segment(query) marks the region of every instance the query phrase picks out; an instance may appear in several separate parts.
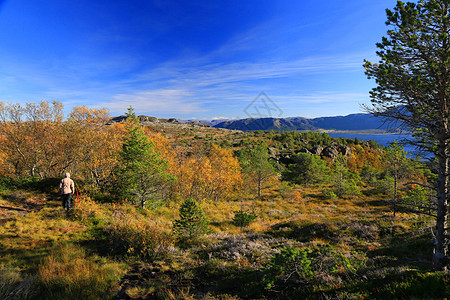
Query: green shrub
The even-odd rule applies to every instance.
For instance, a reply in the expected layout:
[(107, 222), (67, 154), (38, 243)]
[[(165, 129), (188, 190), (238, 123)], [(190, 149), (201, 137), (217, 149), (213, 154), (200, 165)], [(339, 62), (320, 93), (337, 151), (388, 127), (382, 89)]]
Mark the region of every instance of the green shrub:
[(188, 199), (184, 201), (179, 210), (179, 219), (175, 220), (173, 226), (173, 230), (180, 240), (190, 240), (194, 239), (203, 234), (207, 233), (208, 229), (208, 222), (201, 207), (194, 199)]
[(350, 180), (343, 180), (342, 182), (336, 183), (334, 184), (335, 190), (335, 195), (340, 196), (338, 197), (353, 196), (357, 196), (361, 194), (361, 192), (357, 182), (352, 179), (348, 179)]
[(337, 199), (337, 195), (331, 190), (327, 189), (322, 191), (322, 196), (326, 199), (334, 200)]
[(10, 188), (11, 184), (11, 179), (6, 177), (1, 177), (0, 180), (0, 191), (8, 190)]
[(390, 177), (385, 177), (385, 178), (380, 180), (376, 182), (376, 188), (378, 192), (387, 195), (393, 195), (394, 191), (394, 178)]
[(413, 204), (418, 205), (428, 205), (430, 201), (429, 190), (423, 187), (418, 186), (411, 189), (407, 192), (407, 196), (403, 198), (403, 201)]
[(234, 211), (235, 215), (233, 219), (233, 224), (237, 226), (242, 228), (244, 227), (248, 227), (257, 217), (257, 215), (253, 212), (247, 212), (240, 210), (238, 211)]
[(304, 284), (313, 277), (314, 273), (311, 267), (311, 263), (310, 252), (306, 249), (301, 250), (298, 248), (287, 246), (281, 250), (281, 252), (275, 255), (271, 260), (268, 267), (267, 272), (263, 279), (264, 288), (269, 290), (274, 288), (278, 283), (283, 282), (287, 283), (288, 280), (295, 282), (295, 286), (302, 282)]
[(92, 197), (94, 201), (101, 203), (113, 203), (118, 200), (114, 198), (116, 197), (115, 196), (107, 194), (101, 193), (94, 193)]
[(304, 153), (299, 153), (297, 154), (293, 154), (291, 158), (294, 163), (288, 165), (286, 170), (282, 174), (283, 180), (291, 181), (291, 182), (299, 184), (309, 184), (326, 182), (329, 176), (330, 170), (325, 161), (316, 155), (312, 155)]
[(364, 267), (367, 261), (367, 257), (364, 253), (355, 251), (348, 253), (342, 253), (335, 250), (329, 245), (319, 245), (314, 247), (301, 249), (288, 246), (282, 249), (280, 253), (274, 255), (267, 266), (262, 280), (263, 288), (267, 290), (272, 291), (285, 298), (316, 298), (314, 293), (334, 282), (341, 282), (343, 277), (350, 279), (357, 276), (357, 272)]

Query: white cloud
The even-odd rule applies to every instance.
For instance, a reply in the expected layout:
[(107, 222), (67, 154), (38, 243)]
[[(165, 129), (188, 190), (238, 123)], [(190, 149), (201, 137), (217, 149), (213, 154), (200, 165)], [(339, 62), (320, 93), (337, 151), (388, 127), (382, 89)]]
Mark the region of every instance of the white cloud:
[(302, 95), (296, 95), (288, 96), (284, 95), (274, 96), (279, 103), (309, 103), (318, 104), (332, 102), (341, 102), (339, 103), (348, 102), (361, 102), (368, 99), (368, 94), (358, 93), (344, 93), (337, 91), (333, 92), (332, 90), (327, 92), (319, 92), (310, 94)]
[(155, 113), (189, 114), (202, 113), (200, 112), (206, 111), (201, 107), (201, 103), (186, 101), (191, 96), (190, 91), (173, 89), (157, 89), (159, 90), (143, 91), (138, 91), (130, 93), (118, 94), (113, 97), (113, 101), (100, 103), (98, 106), (103, 107), (108, 107), (112, 112), (123, 113), (131, 106), (135, 109), (136, 112)]

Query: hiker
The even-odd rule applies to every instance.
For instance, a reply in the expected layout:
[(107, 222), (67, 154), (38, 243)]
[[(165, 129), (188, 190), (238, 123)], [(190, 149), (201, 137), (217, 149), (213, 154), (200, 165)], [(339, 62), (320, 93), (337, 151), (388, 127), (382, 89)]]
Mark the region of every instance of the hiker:
[(59, 186), (59, 189), (62, 195), (62, 202), (63, 208), (67, 211), (69, 211), (71, 207), (71, 198), (73, 193), (75, 192), (74, 183), (72, 179), (70, 179), (70, 173), (65, 173), (65, 178), (62, 179)]

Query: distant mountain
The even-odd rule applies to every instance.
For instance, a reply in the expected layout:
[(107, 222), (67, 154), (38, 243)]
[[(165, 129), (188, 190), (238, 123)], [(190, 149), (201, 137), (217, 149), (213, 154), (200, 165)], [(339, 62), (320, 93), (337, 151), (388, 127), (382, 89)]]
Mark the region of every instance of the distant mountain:
[(206, 120), (188, 119), (189, 120), (183, 119), (177, 119), (180, 123), (195, 122), (197, 122), (201, 124), (208, 125), (212, 127), (213, 127), (216, 125), (225, 121), (227, 121), (230, 119), (220, 119)]
[(358, 130), (387, 130), (388, 128), (381, 119), (369, 114), (358, 113), (345, 116), (326, 117), (314, 118), (309, 119), (300, 117), (288, 118), (252, 118), (236, 120), (229, 120), (212, 126), (218, 128), (222, 128), (245, 131), (264, 130), (286, 131), (293, 130), (318, 130), (322, 129), (327, 130), (353, 131)]
[(228, 119), (215, 119), (213, 120), (198, 120), (199, 122), (203, 124), (212, 126), (213, 127), (223, 122), (228, 121)]

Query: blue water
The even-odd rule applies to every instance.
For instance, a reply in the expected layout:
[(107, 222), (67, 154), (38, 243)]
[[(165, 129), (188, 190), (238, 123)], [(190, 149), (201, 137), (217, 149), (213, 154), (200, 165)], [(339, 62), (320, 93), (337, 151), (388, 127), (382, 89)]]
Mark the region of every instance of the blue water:
[[(343, 138), (357, 139), (365, 141), (372, 140), (383, 146), (389, 146), (390, 142), (396, 141), (400, 142), (404, 139), (412, 139), (411, 135), (401, 134), (366, 134), (344, 133), (328, 133), (331, 137), (336, 138), (342, 137)], [(418, 153), (414, 147), (405, 143), (404, 147), (405, 151), (409, 153), (414, 157), (418, 155)], [(422, 157), (429, 155), (422, 154)]]

